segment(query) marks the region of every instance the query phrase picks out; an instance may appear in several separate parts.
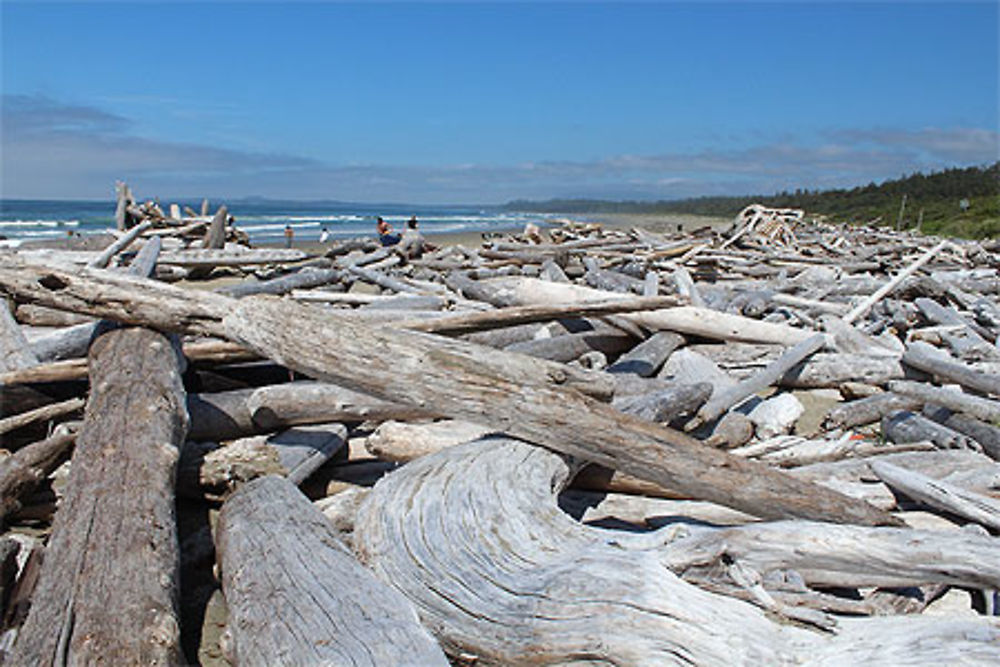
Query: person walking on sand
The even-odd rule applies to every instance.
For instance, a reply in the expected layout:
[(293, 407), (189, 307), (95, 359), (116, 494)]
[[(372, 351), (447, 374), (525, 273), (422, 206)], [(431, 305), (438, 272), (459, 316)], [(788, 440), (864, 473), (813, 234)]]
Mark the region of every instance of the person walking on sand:
[(392, 233), (392, 227), (381, 216), (377, 216), (376, 229), (382, 246), (384, 247), (396, 245), (400, 242), (400, 235)]
[(294, 235), (294, 232), (290, 224), (286, 224), (284, 231), (284, 235), (286, 248), (291, 248)]

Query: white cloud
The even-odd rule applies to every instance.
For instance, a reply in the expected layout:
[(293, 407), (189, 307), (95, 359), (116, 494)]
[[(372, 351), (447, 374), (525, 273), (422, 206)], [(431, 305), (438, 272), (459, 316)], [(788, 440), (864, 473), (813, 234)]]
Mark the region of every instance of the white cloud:
[(568, 197), (662, 199), (717, 194), (767, 194), (782, 189), (843, 187), (895, 177), (905, 173), (996, 161), (999, 134), (991, 130), (930, 128), (918, 131), (843, 129), (826, 133), (820, 142), (791, 138), (739, 150), (709, 149), (698, 152), (623, 154), (590, 161), (527, 161), (512, 165), (458, 164), (447, 166), (414, 166), (359, 164), (333, 165), (291, 154), (246, 151), (202, 144), (154, 140), (134, 135), (130, 120), (95, 107), (65, 104), (40, 96), (3, 95), (1, 195), (22, 198), (109, 198), (115, 180), (126, 179), (141, 196), (264, 197), (422, 203), (492, 203), (518, 198)]

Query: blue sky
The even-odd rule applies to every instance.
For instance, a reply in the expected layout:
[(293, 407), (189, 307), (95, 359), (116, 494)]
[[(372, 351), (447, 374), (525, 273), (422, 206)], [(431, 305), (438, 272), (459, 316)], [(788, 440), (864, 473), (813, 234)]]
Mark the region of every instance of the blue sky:
[(998, 6), (997, 2), (569, 3), (287, 3), (13, 2), (2, 0), (2, 93), (0, 193), (5, 197), (106, 198), (122, 178), (141, 196), (265, 197), (421, 203), (494, 203), (516, 198), (576, 197), (666, 199), (709, 194), (764, 194), (783, 189), (850, 186), (921, 171), (994, 162), (998, 156)]

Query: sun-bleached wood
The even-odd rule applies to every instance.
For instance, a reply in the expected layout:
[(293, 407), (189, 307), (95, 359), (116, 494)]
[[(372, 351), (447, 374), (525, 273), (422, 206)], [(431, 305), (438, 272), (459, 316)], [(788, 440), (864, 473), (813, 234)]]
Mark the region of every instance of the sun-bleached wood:
[[(718, 541), (679, 525), (644, 534), (594, 529), (575, 522), (558, 508), (555, 496), (571, 474), (564, 458), (507, 438), (492, 438), (454, 447), (414, 461), (385, 477), (363, 501), (354, 525), (354, 547), (379, 578), (400, 590), (415, 604), (422, 619), (450, 654), (467, 653), (483, 665), (532, 665), (587, 661), (623, 664), (670, 664), (682, 655), (684, 664), (793, 664), (797, 662), (854, 661), (880, 665), (898, 665), (900, 655), (934, 655), (933, 660), (990, 660), (1000, 639), (1000, 626), (987, 620), (898, 618), (836, 620), (837, 634), (824, 634), (775, 621), (757, 607), (686, 584), (670, 568), (726, 561), (724, 541), (739, 530), (721, 535)], [(885, 544), (894, 561), (880, 566), (872, 579), (913, 579), (909, 573), (940, 554), (908, 540), (913, 531), (845, 528), (853, 542), (817, 542), (815, 546), (834, 550), (823, 563), (834, 571), (862, 566)], [(993, 581), (999, 573), (994, 563), (984, 575), (981, 560), (995, 549), (995, 540), (981, 536), (953, 537), (922, 533), (920, 537), (949, 545), (947, 562), (959, 558), (961, 574), (953, 574), (947, 565), (928, 563), (926, 571), (952, 580)], [(794, 555), (764, 545), (759, 558), (768, 564), (801, 563)], [(739, 542), (740, 558), (747, 559), (758, 537), (768, 536), (764, 528)], [(822, 536), (826, 525), (816, 524), (808, 539)], [(973, 537), (977, 552), (967, 551)]]
[(610, 389), (600, 375), (419, 332), (378, 329), (356, 319), (269, 297), (248, 297), (239, 301), (218, 295), (180, 290), (172, 286), (90, 270), (68, 271), (20, 264), (0, 267), (0, 285), (25, 299), (59, 307), (174, 330), (185, 330), (227, 338), (313, 378), (331, 381), (388, 400), (435, 411), (444, 416), (481, 422), (491, 428), (734, 508), (766, 518), (796, 517), (867, 524), (898, 523), (893, 517), (865, 503), (813, 485), (803, 484), (773, 469), (708, 448), (685, 435), (624, 414), (580, 392)]
[(232, 638), (234, 664), (283, 664), (415, 665), (448, 665), (448, 661), (434, 640), (420, 624), (412, 606), (399, 592), (379, 581), (359, 563), (339, 539), (330, 523), (292, 484), (275, 476), (265, 476), (242, 485), (224, 504), (219, 518), (216, 541), (223, 588), (229, 613), (228, 632)]

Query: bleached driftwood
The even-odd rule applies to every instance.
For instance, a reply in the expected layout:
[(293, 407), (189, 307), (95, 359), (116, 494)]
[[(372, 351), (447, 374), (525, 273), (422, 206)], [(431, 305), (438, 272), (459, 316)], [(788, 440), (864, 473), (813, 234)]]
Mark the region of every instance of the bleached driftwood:
[(24, 446), (8, 457), (0, 461), (0, 525), (7, 515), (20, 508), (20, 498), (32, 490), (53, 471), (63, 459), (75, 440), (77, 434), (70, 432), (57, 434), (43, 440)]
[(5, 299), (0, 299), (0, 371), (4, 372), (27, 368), (38, 364), (38, 359), (33, 353), (18, 323), (13, 316)]
[[(650, 330), (665, 330), (717, 339), (776, 343), (793, 345), (809, 337), (812, 332), (702, 308), (682, 306), (673, 308), (623, 315), (622, 317)], [(503, 278), (486, 281), (471, 281), (480, 283), (474, 297), (501, 306), (575, 302), (614, 299), (617, 293), (580, 286), (550, 282), (528, 278)], [(616, 298), (630, 298), (620, 295)]]
[[(776, 623), (751, 604), (706, 592), (679, 579), (670, 567), (684, 571), (713, 561), (727, 563), (728, 541), (735, 538), (736, 563), (726, 571), (752, 572), (751, 557), (763, 567), (802, 566), (818, 557), (827, 576), (809, 570), (818, 579), (846, 581), (844, 570), (863, 572), (855, 580), (896, 582), (931, 577), (971, 582), (996, 581), (1000, 575), (995, 563), (984, 570), (982, 560), (995, 551), (995, 539), (979, 536), (919, 535), (949, 552), (942, 563), (936, 550), (909, 539), (913, 531), (850, 528), (827, 543), (823, 524), (805, 533), (776, 526), (748, 527), (745, 540), (738, 531), (688, 533), (686, 528), (670, 527), (648, 534), (600, 530), (577, 524), (560, 510), (554, 496), (570, 476), (570, 469), (559, 455), (502, 437), (465, 444), (417, 460), (384, 478), (363, 502), (355, 523), (354, 546), (380, 579), (404, 592), (448, 652), (471, 654), (482, 664), (536, 664), (568, 662), (581, 658), (626, 664), (669, 663), (681, 654), (686, 664), (791, 663), (864, 660), (866, 664), (898, 665), (899, 655), (933, 655), (932, 660), (991, 660), (1000, 636), (1000, 626), (989, 621), (921, 618), (839, 619), (836, 636)], [(872, 568), (869, 561), (888, 547), (893, 558)], [(781, 542), (796, 534), (800, 537), (787, 548)], [(950, 570), (953, 558), (962, 564)]]
[(325, 424), (317, 426), (299, 426), (279, 433), (238, 439), (220, 447), (215, 443), (187, 443), (182, 451), (177, 473), (177, 490), (179, 495), (195, 498), (225, 499), (239, 484), (269, 474), (281, 475), (298, 486), (346, 444), (347, 428), (340, 424)]
[(871, 469), (887, 484), (916, 500), (931, 506), (970, 520), (1000, 532), (1000, 501), (961, 488), (942, 480), (938, 480), (884, 461), (875, 461), (870, 464)]
[(1000, 397), (1000, 376), (976, 370), (951, 359), (949, 355), (926, 343), (915, 341), (909, 344), (903, 356), (903, 362), (909, 365), (929, 373), (942, 380), (959, 384), (966, 388)]
[(235, 664), (342, 664), (379, 666), (392, 664), (447, 665), (447, 660), (431, 636), (421, 627), (410, 603), (395, 590), (374, 578), (348, 551), (325, 518), (294, 486), (278, 477), (268, 476), (244, 484), (223, 505), (217, 531), (218, 554), (229, 617), (228, 626)]
[[(248, 297), (238, 301), (219, 295), (186, 291), (150, 281), (87, 270), (65, 271), (19, 263), (0, 267), (0, 286), (24, 299), (73, 310), (167, 329), (201, 333), (233, 340), (311, 377), (338, 381), (352, 388), (415, 407), (433, 408), (444, 416), (479, 421), (490, 427), (709, 500), (767, 518), (799, 517), (870, 524), (894, 523), (898, 520), (866, 504), (813, 485), (806, 485), (769, 468), (708, 448), (680, 433), (626, 415), (581, 393), (601, 391), (605, 386), (600, 375), (543, 363), (522, 355), (505, 354), (443, 337), (402, 330), (383, 331), (360, 321), (274, 298)], [(288, 321), (297, 323), (295, 332), (288, 330)]]
[(727, 411), (745, 399), (765, 389), (780, 379), (792, 368), (823, 347), (827, 339), (821, 334), (817, 334), (792, 347), (775, 361), (759, 372), (729, 389), (713, 394), (709, 400), (698, 412), (694, 419), (685, 427), (689, 430), (693, 430), (706, 423), (714, 421)]

